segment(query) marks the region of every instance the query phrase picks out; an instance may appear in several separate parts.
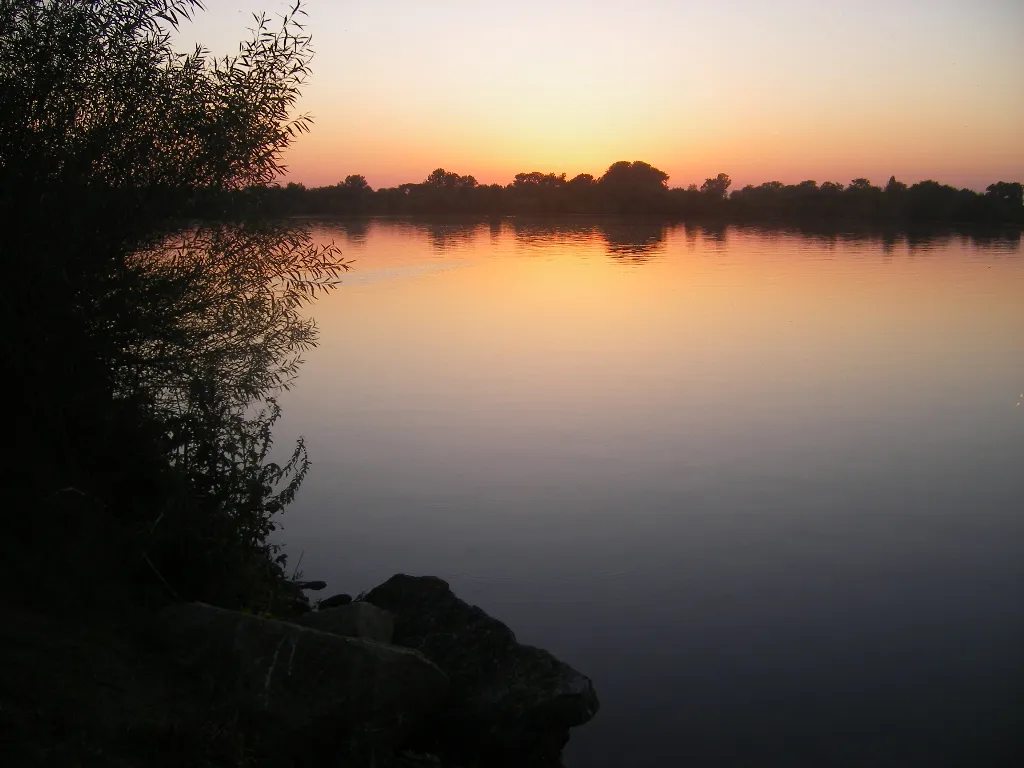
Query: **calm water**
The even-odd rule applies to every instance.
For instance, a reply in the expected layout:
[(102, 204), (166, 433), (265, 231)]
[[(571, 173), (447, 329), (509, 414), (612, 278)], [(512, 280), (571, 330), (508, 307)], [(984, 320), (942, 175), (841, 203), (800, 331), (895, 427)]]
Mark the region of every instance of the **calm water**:
[(1024, 722), (1024, 417), (1024, 258), (1019, 241), (831, 239), (737, 230), (711, 232), (639, 221), (589, 220), (506, 222), (486, 225), (377, 222), (320, 226), (317, 236), (335, 240), (356, 263), (343, 288), (313, 308), (323, 334), (286, 406), (280, 439), (305, 434), (316, 466), (285, 518), (284, 539), (307, 577), (327, 579), (333, 591), (359, 592), (398, 572), (441, 575), (463, 597), (509, 623), (522, 641), (547, 648), (594, 678), (604, 706), (595, 721), (575, 733), (566, 755), (570, 768), (678, 765), (995, 765), (1020, 754)]

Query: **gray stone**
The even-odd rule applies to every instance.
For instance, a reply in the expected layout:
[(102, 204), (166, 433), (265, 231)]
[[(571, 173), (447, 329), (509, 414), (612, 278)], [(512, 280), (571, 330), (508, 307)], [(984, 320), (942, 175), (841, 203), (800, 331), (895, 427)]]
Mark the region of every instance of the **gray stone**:
[(347, 605), (305, 614), (294, 620), (300, 625), (341, 636), (363, 638), (385, 643), (392, 643), (394, 628), (394, 618), (391, 613), (366, 602), (357, 602)]
[(598, 712), (599, 702), (591, 680), (543, 649), (519, 644), (510, 628), (475, 606), (471, 606), (454, 595), (446, 582), (438, 578), (397, 575), (368, 593), (364, 599), (395, 614), (394, 643), (419, 650), (449, 675), (451, 686), (450, 706), (440, 715), (439, 733), (447, 732), (441, 751), (454, 751), (457, 757), (486, 756), (488, 765), (520, 765), (553, 766), (561, 764), (561, 751), (569, 737), (569, 729), (586, 723)]
[(352, 603), (352, 597), (346, 593), (341, 593), (319, 601), (317, 602), (318, 610), (324, 610), (345, 605)]
[(392, 721), (427, 713), (444, 700), (448, 689), (448, 678), (439, 668), (416, 651), (364, 639), (344, 637), (292, 624), (222, 609), (199, 603), (177, 604), (160, 612), (159, 626), (171, 650), (186, 664), (200, 668), (205, 677), (236, 699), (245, 710), (271, 716), (272, 721), (290, 732), (313, 733), (326, 729), (342, 731), (347, 723), (364, 722), (378, 717)]

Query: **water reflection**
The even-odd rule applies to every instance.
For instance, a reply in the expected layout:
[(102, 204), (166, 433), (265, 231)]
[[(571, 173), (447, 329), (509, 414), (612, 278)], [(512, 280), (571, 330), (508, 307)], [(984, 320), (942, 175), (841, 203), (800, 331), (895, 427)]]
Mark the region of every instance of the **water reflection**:
[(1019, 231), (991, 230), (916, 229), (911, 230), (861, 229), (848, 230), (825, 226), (773, 227), (762, 225), (720, 225), (685, 223), (638, 217), (601, 216), (579, 216), (558, 218), (498, 217), (487, 219), (401, 219), (389, 221), (360, 218), (315, 221), (312, 225), (321, 231), (338, 233), (351, 246), (363, 248), (374, 226), (421, 233), (435, 252), (468, 251), (478, 237), (485, 237), (494, 245), (509, 231), (518, 248), (529, 253), (538, 253), (552, 244), (600, 242), (609, 258), (623, 263), (644, 264), (665, 255), (668, 240), (674, 233), (682, 236), (687, 249), (721, 253), (728, 249), (730, 234), (758, 237), (763, 242), (772, 243), (788, 238), (804, 244), (807, 251), (833, 253), (852, 246), (865, 253), (876, 253), (887, 260), (900, 252), (910, 255), (925, 254), (946, 248), (954, 243), (965, 249), (975, 249), (993, 253), (1015, 254), (1022, 250), (1022, 235)]
[(993, 252), (998, 252), (1010, 254), (1020, 252), (1022, 241), (1022, 232), (986, 232), (974, 233), (964, 236), (966, 246), (983, 249)]
[(610, 220), (602, 222), (598, 228), (606, 243), (608, 254), (614, 259), (625, 262), (641, 264), (665, 253), (665, 240), (668, 227), (663, 222), (641, 219), (639, 220)]
[(339, 227), (343, 232), (348, 242), (360, 245), (365, 245), (371, 224), (371, 220), (367, 218), (353, 218), (351, 219), (343, 219), (338, 222)]
[(696, 245), (698, 233), (706, 241), (718, 239), (724, 242), (729, 230), (755, 236), (766, 242), (775, 242), (782, 238), (793, 238), (809, 247), (803, 250), (810, 252), (821, 249), (831, 252), (852, 247), (864, 253), (879, 253), (885, 258), (902, 251), (912, 255), (943, 250), (955, 244), (966, 250), (982, 250), (987, 252), (1012, 254), (1021, 252), (1022, 236), (1018, 231), (972, 229), (968, 231), (930, 228), (907, 230), (863, 229), (848, 230), (824, 227), (768, 227), (763, 225), (735, 226), (712, 232), (705, 227), (688, 225), (686, 232), (687, 243)]
[(722, 225), (718, 226), (708, 225), (699, 226), (700, 235), (705, 242), (716, 247), (728, 245), (728, 227)]
[(660, 220), (619, 217), (578, 217), (561, 219), (540, 219), (518, 218), (511, 220), (510, 225), (517, 245), (524, 250), (535, 252), (548, 246), (563, 243), (601, 242), (607, 255), (616, 261), (640, 264), (645, 263), (665, 252), (666, 236), (677, 225)]
[(508, 220), (515, 242), (519, 248), (527, 251), (552, 244), (590, 241), (596, 229), (594, 217), (576, 217), (552, 219), (537, 219), (525, 217), (518, 217)]
[(568, 763), (583, 768), (659, 768), (664, 765), (896, 765), (996, 765), (1016, 731), (1024, 672), (1024, 519), (1020, 507), (1024, 453), (1017, 395), (1024, 377), (1024, 270), (1019, 236), (705, 228), (651, 220), (573, 218), (373, 223), (353, 277), (379, 275), (315, 305), (322, 337), (288, 403), (282, 435), (306, 434), (317, 466), (288, 516), (285, 536), (308, 570), (340, 590), (358, 593), (398, 571), (451, 575), (457, 592), (510, 624), (523, 642), (543, 646), (594, 677), (604, 706), (597, 721), (573, 735)]
[(475, 221), (460, 221), (424, 220), (417, 223), (418, 227), (425, 233), (433, 249), (439, 252), (445, 252), (466, 247), (473, 241), (478, 230), (484, 227), (482, 223)]

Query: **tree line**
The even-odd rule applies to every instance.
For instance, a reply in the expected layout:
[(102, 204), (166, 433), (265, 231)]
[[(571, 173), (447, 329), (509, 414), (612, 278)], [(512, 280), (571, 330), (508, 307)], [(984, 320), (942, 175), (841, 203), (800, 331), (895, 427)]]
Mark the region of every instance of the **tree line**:
[(491, 215), (554, 214), (653, 214), (683, 218), (760, 222), (779, 220), (803, 222), (822, 220), (870, 222), (1008, 225), (1024, 223), (1024, 185), (1002, 181), (989, 185), (984, 194), (927, 180), (909, 186), (892, 176), (883, 188), (862, 177), (847, 184), (809, 180), (789, 185), (774, 181), (733, 190), (731, 178), (724, 173), (687, 187), (669, 187), (667, 173), (643, 161), (622, 161), (612, 164), (600, 177), (585, 173), (569, 178), (564, 174), (533, 172), (517, 174), (509, 184), (479, 184), (475, 178), (438, 168), (421, 182), (374, 190), (362, 175), (353, 174), (334, 185), (308, 188), (301, 184), (256, 186), (234, 192), (232, 198), (210, 201), (214, 207), (255, 206), (271, 214), (316, 216), (456, 214)]

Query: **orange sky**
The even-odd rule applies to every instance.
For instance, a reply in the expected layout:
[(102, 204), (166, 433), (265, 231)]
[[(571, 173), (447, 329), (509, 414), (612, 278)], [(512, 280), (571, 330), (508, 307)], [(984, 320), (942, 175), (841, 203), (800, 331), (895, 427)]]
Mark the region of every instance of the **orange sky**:
[[(863, 175), (882, 185), (891, 173), (909, 183), (924, 178), (980, 189), (995, 180), (1024, 180), (1024, 4), (1018, 0), (822, 2), (737, 0), (521, 1), (514, 4), (400, 0), (340, 4), (330, 0), (307, 0), (308, 24), (318, 54), (300, 108), (315, 117), (314, 129), (288, 152), (289, 179), (311, 185), (331, 184), (352, 173), (362, 173), (375, 188), (420, 180), (436, 167), (474, 175), (482, 183), (507, 183), (519, 171), (600, 173), (614, 161), (644, 159), (670, 174), (670, 184), (684, 186), (723, 171), (737, 184), (810, 179), (843, 181)], [(217, 53), (229, 52), (244, 35), (251, 10), (279, 10), (273, 0), (216, 3), (181, 33), (185, 41), (200, 40)]]

